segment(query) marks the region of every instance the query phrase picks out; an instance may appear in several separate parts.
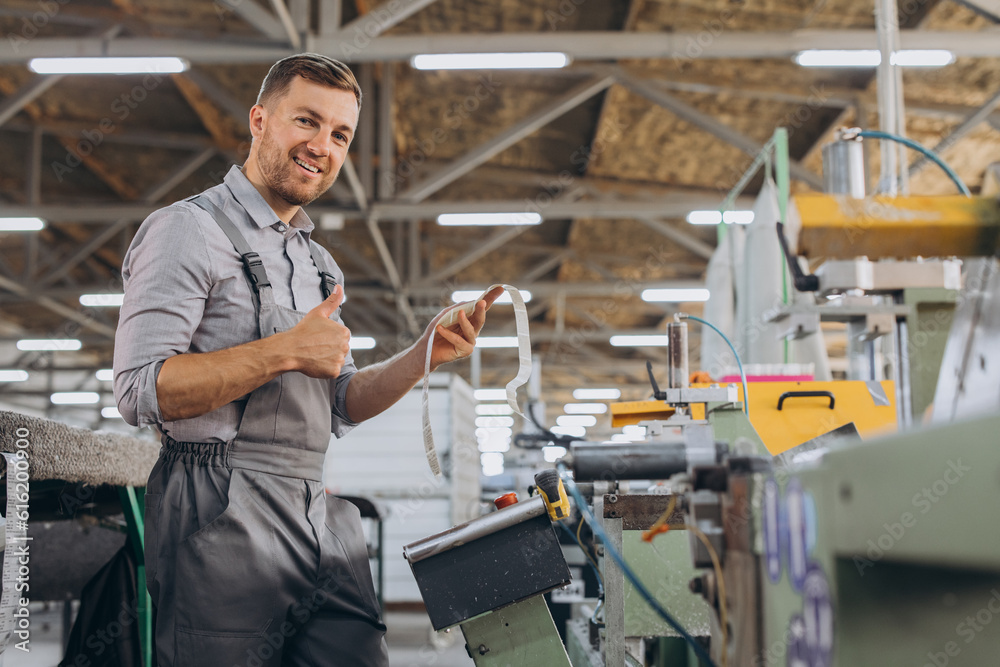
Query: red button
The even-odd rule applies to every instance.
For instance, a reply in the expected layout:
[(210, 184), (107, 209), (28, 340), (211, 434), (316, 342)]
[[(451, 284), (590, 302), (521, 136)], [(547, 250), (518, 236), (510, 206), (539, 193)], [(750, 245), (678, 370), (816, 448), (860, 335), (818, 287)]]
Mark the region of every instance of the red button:
[(503, 495), (494, 500), (495, 505), (498, 510), (514, 504), (518, 502), (517, 496), (515, 492), (511, 492)]

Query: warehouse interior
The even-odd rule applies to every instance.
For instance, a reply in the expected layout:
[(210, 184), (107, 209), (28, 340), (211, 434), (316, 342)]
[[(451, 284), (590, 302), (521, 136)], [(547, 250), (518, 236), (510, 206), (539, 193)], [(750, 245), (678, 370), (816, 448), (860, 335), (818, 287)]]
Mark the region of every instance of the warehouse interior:
[[(271, 64), (296, 53), (319, 53), (349, 64), (363, 92), (356, 131), (337, 180), (304, 211), (345, 277), (342, 316), (358, 368), (383, 363), (420, 340), (432, 317), (499, 284), (514, 288), (492, 307), (470, 357), (439, 368), (385, 412), (330, 443), (321, 475), (326, 491), (359, 507), (392, 665), (987, 665), (1000, 653), (1000, 624), (990, 624), (1000, 579), (1000, 535), (980, 524), (998, 504), (1000, 375), (992, 346), (1000, 304), (1000, 2), (984, 0), (4, 0), (0, 15), (0, 452), (6, 452), (4, 590), (0, 608), (0, 663), (157, 665), (152, 604), (145, 593), (143, 488), (161, 448), (159, 430), (124, 422), (114, 392), (114, 358), (126, 252), (152, 212), (218, 185), (252, 150), (248, 116)], [(117, 647), (117, 663), (67, 649), (88, 639), (84, 605), (115, 588), (99, 575), (112, 560), (131, 573), (118, 592), (131, 613), (99, 647)], [(16, 540), (31, 544), (30, 634), (18, 635), (15, 552)], [(16, 482), (29, 480), (29, 520), (18, 523)], [(128, 73), (108, 72), (113, 60), (154, 58)]]

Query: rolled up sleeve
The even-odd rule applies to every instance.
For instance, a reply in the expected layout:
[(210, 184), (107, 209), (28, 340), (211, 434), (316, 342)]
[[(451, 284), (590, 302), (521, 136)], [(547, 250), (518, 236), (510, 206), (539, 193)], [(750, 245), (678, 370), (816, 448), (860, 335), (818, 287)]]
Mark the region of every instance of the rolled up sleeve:
[(186, 205), (176, 204), (155, 212), (141, 225), (125, 256), (122, 272), (125, 294), (116, 335), (114, 357), (114, 389), (119, 411), (126, 422), (134, 426), (161, 425), (163, 421), (156, 394), (156, 379), (165, 359), (190, 351), (192, 338), (202, 319), (206, 300), (213, 284), (212, 270), (203, 233), (192, 211)]

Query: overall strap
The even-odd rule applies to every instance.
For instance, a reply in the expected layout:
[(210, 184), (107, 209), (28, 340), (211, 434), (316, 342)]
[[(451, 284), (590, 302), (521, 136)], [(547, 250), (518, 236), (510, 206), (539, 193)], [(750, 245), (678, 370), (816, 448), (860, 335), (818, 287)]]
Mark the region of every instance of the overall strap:
[(334, 287), (338, 284), (333, 274), (328, 271), (328, 266), (318, 244), (314, 241), (310, 240), (309, 244), (310, 252), (313, 261), (319, 273), (321, 283), (321, 287), (324, 299), (328, 298), (332, 294)]
[(244, 266), (244, 271), (253, 296), (255, 310), (259, 317), (261, 301), (273, 303), (273, 296), (270, 283), (263, 263), (258, 254), (252, 250), (246, 240), (229, 217), (217, 206), (206, 197), (199, 195), (189, 200), (210, 214), (221, 229), (229, 239), (240, 256)]

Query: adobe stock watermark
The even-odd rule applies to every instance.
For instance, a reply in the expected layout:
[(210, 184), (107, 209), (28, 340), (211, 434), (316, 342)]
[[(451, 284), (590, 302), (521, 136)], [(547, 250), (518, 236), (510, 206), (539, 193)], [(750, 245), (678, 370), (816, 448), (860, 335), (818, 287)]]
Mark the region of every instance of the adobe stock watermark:
[(90, 155), (103, 143), (106, 136), (115, 132), (120, 123), (124, 122), (141, 103), (147, 99), (148, 95), (160, 85), (167, 73), (150, 71), (143, 78), (141, 82), (112, 100), (109, 108), (110, 114), (102, 118), (94, 128), (82, 132), (81, 137), (73, 148), (67, 151), (64, 160), (51, 162), (51, 167), (58, 181), (62, 184), (64, 176), (70, 173), (83, 163), (83, 159)]
[(864, 557), (855, 555), (853, 561), (860, 576), (864, 576), (866, 570), (873, 567), (889, 553), (899, 542), (903, 540), (908, 532), (918, 524), (920, 517), (928, 513), (945, 498), (951, 488), (973, 469), (960, 459), (948, 460), (941, 477), (924, 487), (912, 497), (911, 504), (917, 513), (906, 511), (901, 513), (898, 521), (883, 524), (884, 531), (874, 539), (867, 540), (867, 550)]
[[(975, 615), (969, 615), (956, 625), (955, 634), (962, 638), (967, 645), (973, 642), (986, 627), (990, 625), (996, 616), (1000, 614), (1000, 590), (994, 588), (990, 590), (991, 596), (982, 608), (977, 611)], [(946, 667), (950, 664), (951, 660), (961, 654), (962, 646), (956, 641), (949, 641), (944, 644), (941, 651), (931, 651), (927, 653), (928, 661), (921, 667)]]
[(40, 30), (46, 27), (57, 14), (61, 11), (61, 7), (68, 4), (70, 0), (36, 0), (36, 5), (39, 9), (28, 16), (22, 16), (20, 28), (17, 32), (10, 32), (7, 36), (8, 45), (15, 54), (32, 39), (38, 35)]

